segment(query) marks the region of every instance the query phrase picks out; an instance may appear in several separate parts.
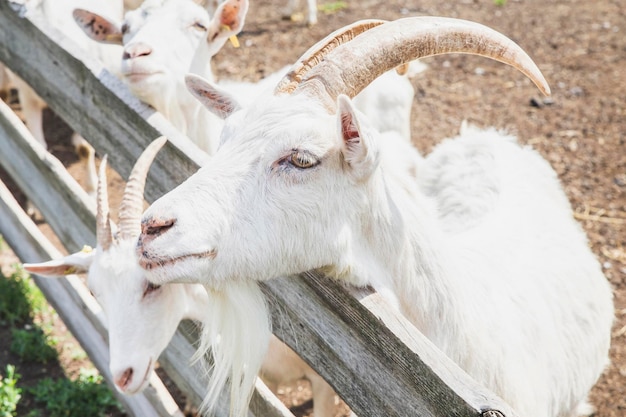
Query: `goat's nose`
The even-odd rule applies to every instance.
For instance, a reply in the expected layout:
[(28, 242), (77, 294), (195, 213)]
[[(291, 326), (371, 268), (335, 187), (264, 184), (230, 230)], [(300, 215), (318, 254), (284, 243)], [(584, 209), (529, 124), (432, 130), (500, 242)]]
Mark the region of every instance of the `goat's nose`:
[(125, 370), (119, 376), (115, 378), (115, 385), (123, 392), (125, 392), (132, 381), (133, 375), (134, 373), (133, 368), (130, 368), (130, 367)]
[(164, 233), (172, 227), (175, 223), (175, 219), (161, 219), (151, 217), (142, 221), (141, 228), (142, 234), (144, 238), (156, 237)]
[(152, 53), (152, 49), (149, 45), (142, 42), (138, 42), (125, 46), (122, 59), (126, 60), (143, 56), (147, 56)]

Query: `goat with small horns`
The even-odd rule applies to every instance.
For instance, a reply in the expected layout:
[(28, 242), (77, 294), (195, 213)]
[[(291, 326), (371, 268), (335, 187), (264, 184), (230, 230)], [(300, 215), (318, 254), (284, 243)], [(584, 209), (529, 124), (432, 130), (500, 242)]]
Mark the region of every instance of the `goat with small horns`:
[[(145, 182), (151, 162), (166, 141), (162, 136), (147, 147), (134, 166), (125, 190), (119, 212), (119, 229), (114, 234), (109, 216), (106, 171), (106, 155), (100, 166), (97, 199), (96, 233), (98, 245), (95, 249), (88, 248), (55, 260), (39, 263), (27, 263), (23, 265), (25, 270), (45, 277), (61, 277), (69, 274), (88, 273), (88, 287), (101, 305), (106, 317), (109, 335), (110, 369), (115, 386), (119, 391), (129, 395), (135, 394), (146, 388), (157, 360), (173, 336), (182, 319), (206, 320), (205, 311), (212, 309), (212, 299), (203, 286), (196, 284), (175, 284), (162, 286), (154, 285), (147, 281), (135, 254), (134, 246), (140, 231), (140, 218), (143, 207), (143, 193)], [(262, 379), (275, 394), (279, 384), (294, 382), (302, 377), (311, 381), (315, 417), (326, 417), (334, 414), (335, 404), (335, 393), (329, 385), (290, 349), (276, 338), (272, 336), (269, 350), (261, 370)]]

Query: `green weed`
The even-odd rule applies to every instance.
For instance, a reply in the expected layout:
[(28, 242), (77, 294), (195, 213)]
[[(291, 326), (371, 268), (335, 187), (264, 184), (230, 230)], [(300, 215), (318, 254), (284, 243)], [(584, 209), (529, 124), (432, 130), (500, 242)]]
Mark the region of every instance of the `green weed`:
[(58, 355), (56, 350), (52, 347), (56, 345), (56, 340), (47, 336), (41, 328), (37, 326), (29, 326), (25, 329), (11, 329), (12, 341), (10, 348), (11, 352), (19, 356), (22, 361), (27, 361), (43, 363), (57, 359)]
[(13, 326), (17, 323), (24, 323), (32, 320), (34, 316), (43, 312), (47, 305), (44, 296), (31, 279), (19, 267), (16, 272), (9, 277), (5, 277), (0, 274), (0, 324), (6, 324)]
[(121, 405), (116, 401), (111, 392), (103, 381), (103, 378), (94, 371), (81, 369), (77, 379), (73, 381), (64, 378), (55, 380), (48, 378), (42, 380), (33, 388), (28, 391), (33, 395), (37, 403), (46, 409), (50, 417), (78, 417), (91, 416), (96, 417), (105, 416), (116, 408), (121, 410)]
[(347, 8), (348, 4), (344, 1), (334, 1), (332, 2), (324, 3), (318, 5), (318, 10), (326, 14), (332, 14)]
[(0, 417), (13, 417), (18, 403), (21, 397), (21, 389), (16, 386), (17, 382), (21, 375), (15, 373), (15, 367), (12, 365), (7, 365), (6, 370), (6, 375), (4, 376), (0, 375)]

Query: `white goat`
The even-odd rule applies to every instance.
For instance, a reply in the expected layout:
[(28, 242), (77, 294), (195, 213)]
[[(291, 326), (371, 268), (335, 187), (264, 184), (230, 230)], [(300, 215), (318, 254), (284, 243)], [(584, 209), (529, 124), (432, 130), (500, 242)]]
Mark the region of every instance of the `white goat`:
[[(250, 291), (250, 298), (259, 297), (254, 282), (314, 269), (356, 285), (368, 285), (395, 296), (401, 312), (466, 372), (507, 401), (521, 416), (570, 417), (590, 412), (586, 397), (607, 364), (613, 311), (611, 288), (602, 273), (553, 170), (534, 150), (518, 146), (513, 138), (494, 131), (465, 131), (463, 136), (444, 142), (425, 158), (414, 178), (396, 165), (368, 120), (355, 110), (350, 99), (380, 73), (421, 56), (460, 52), (482, 55), (513, 65), (531, 78), (545, 94), (550, 90), (533, 61), (511, 40), (482, 25), (455, 19), (416, 17), (379, 25), (331, 51), (319, 65), (304, 73), (290, 74), (273, 95), (241, 110), (214, 86), (191, 82), (206, 105), (221, 114), (229, 114), (218, 151), (195, 175), (151, 205), (144, 214), (137, 250), (148, 279), (157, 285), (169, 282), (198, 282), (214, 292)], [(260, 317), (267, 312), (261, 309), (250, 313), (254, 323), (244, 319), (216, 343), (205, 338), (203, 345), (223, 354), (249, 330), (258, 338)], [(258, 351), (246, 358), (233, 351), (231, 363), (247, 363), (246, 371), (255, 373), (264, 355)], [(231, 369), (233, 381), (242, 381), (241, 369)]]
[[(248, 8), (248, 0), (229, 0), (219, 5), (213, 18), (209, 18), (207, 11), (191, 0), (148, 0), (137, 10), (127, 13), (124, 23), (120, 25), (85, 10), (76, 11), (75, 16), (80, 25), (91, 38), (101, 42), (118, 42), (124, 44), (124, 55), (122, 61), (122, 73), (132, 91), (141, 99), (161, 112), (178, 128), (185, 133), (202, 149), (212, 155), (217, 147), (223, 121), (205, 109), (188, 91), (184, 84), (184, 75), (190, 72), (212, 81), (216, 79), (211, 68), (211, 60), (229, 38), (242, 30)], [(410, 113), (414, 95), (413, 86), (407, 78), (392, 71), (377, 80), (356, 99), (357, 107), (367, 114), (380, 131), (395, 130), (410, 141)], [(276, 75), (283, 76), (284, 69), (258, 83), (247, 83), (224, 81), (220, 83), (244, 105), (249, 103), (272, 84)], [(421, 72), (426, 66), (417, 62), (412, 65), (412, 73)]]
[[(152, 160), (165, 141), (160, 138), (146, 149), (133, 169), (120, 208), (120, 229), (115, 238), (108, 239), (110, 232), (105, 226), (108, 211), (107, 202), (106, 160), (101, 164), (98, 192), (98, 248), (86, 249), (57, 260), (34, 264), (23, 264), (26, 270), (43, 276), (56, 277), (78, 273), (88, 273), (88, 286), (101, 305), (106, 316), (109, 334), (110, 368), (116, 388), (125, 394), (134, 394), (144, 389), (157, 360), (166, 347), (183, 319), (206, 321), (205, 312), (212, 309), (211, 300), (204, 287), (198, 284), (189, 284), (158, 286), (149, 283), (138, 263), (134, 247), (140, 228), (140, 216), (143, 205), (142, 195), (146, 176)], [(330, 386), (289, 348), (273, 336), (259, 376), (275, 394), (279, 384), (288, 384), (302, 378), (308, 379), (312, 386), (315, 417), (326, 417), (334, 415), (335, 405), (335, 394)]]
[(204, 7), (191, 0), (147, 0), (137, 9), (126, 13), (122, 25), (86, 10), (76, 10), (73, 15), (87, 35), (100, 42), (113, 42), (124, 46), (121, 66), (123, 78), (135, 95), (162, 113), (180, 130), (202, 149), (211, 155), (215, 151), (223, 121), (206, 111), (189, 93), (184, 84), (184, 75), (190, 71), (209, 79), (214, 80), (210, 58), (217, 53), (228, 39), (242, 29), (248, 6), (247, 0), (229, 0), (219, 6), (212, 20)]

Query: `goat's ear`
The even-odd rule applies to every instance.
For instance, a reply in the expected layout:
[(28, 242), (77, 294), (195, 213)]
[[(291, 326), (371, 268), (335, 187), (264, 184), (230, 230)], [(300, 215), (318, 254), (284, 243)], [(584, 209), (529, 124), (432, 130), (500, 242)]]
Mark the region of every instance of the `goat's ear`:
[(75, 21), (88, 37), (98, 42), (103, 43), (122, 45), (122, 32), (117, 24), (95, 13), (82, 9), (78, 8), (73, 10), (73, 16)]
[(228, 38), (235, 36), (243, 29), (248, 8), (248, 0), (226, 0), (217, 8), (209, 27), (207, 35), (207, 40), (214, 55), (219, 51)]
[(228, 93), (214, 84), (199, 76), (194, 74), (187, 74), (185, 78), (186, 85), (191, 94), (196, 98), (210, 111), (223, 119), (227, 118), (231, 114), (241, 108), (237, 101)]
[(361, 126), (351, 100), (346, 95), (340, 95), (337, 100), (337, 116), (339, 136), (342, 140), (342, 150), (345, 162), (352, 168), (352, 172), (360, 178), (363, 178), (371, 173), (375, 167), (377, 159), (375, 154), (374, 143), (365, 134), (365, 130)]
[(39, 263), (27, 263), (23, 264), (23, 268), (28, 272), (47, 277), (59, 277), (74, 274), (88, 272), (89, 267), (93, 261), (95, 254), (95, 250), (89, 248), (56, 260)]

